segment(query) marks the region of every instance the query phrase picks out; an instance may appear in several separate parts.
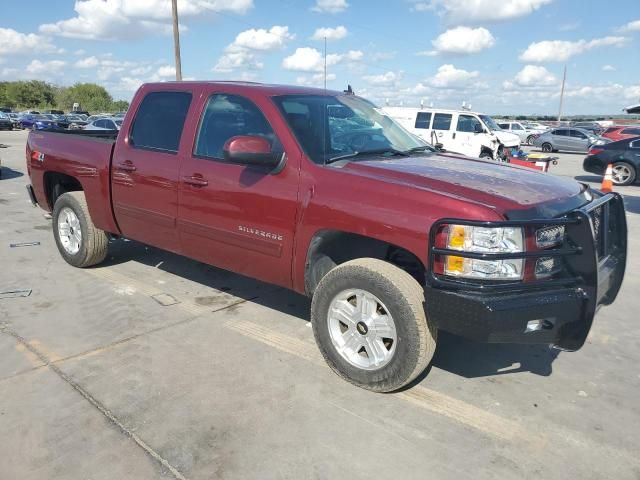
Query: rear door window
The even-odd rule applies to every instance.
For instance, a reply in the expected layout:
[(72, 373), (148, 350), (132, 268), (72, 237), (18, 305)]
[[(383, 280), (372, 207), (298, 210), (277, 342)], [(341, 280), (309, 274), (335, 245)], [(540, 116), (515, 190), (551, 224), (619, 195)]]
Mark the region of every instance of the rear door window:
[(553, 135), (560, 136), (569, 136), (569, 131), (565, 129), (557, 129), (552, 132)]
[(509, 124), (507, 123), (498, 123), (498, 125), (501, 129), (505, 130), (509, 130)]
[(452, 114), (436, 113), (433, 120), (433, 130), (449, 130), (451, 126), (452, 118)]
[(415, 124), (415, 128), (418, 129), (429, 129), (431, 121), (431, 116), (432, 116), (431, 112), (418, 112), (417, 115)]
[(258, 107), (250, 100), (242, 96), (222, 94), (215, 94), (209, 99), (201, 120), (194, 150), (196, 156), (222, 160), (224, 145), (232, 137), (245, 135), (260, 136), (266, 138), (272, 144), (272, 151), (282, 151), (282, 147), (278, 141), (272, 128)]
[(149, 149), (173, 153), (178, 151), (181, 136), (192, 97), (191, 93), (185, 92), (153, 92), (146, 95), (137, 111), (129, 136), (130, 145), (135, 148)]

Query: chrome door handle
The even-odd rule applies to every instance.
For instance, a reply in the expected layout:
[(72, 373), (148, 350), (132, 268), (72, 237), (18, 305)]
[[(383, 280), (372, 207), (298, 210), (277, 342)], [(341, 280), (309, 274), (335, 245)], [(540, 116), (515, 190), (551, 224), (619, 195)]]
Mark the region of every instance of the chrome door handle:
[(208, 181), (201, 177), (197, 176), (186, 176), (182, 179), (184, 183), (199, 187), (206, 186), (208, 185)]
[(117, 168), (124, 171), (128, 171), (133, 172), (131, 171), (136, 171), (136, 167), (131, 162), (127, 161), (128, 162), (122, 162), (117, 164)]

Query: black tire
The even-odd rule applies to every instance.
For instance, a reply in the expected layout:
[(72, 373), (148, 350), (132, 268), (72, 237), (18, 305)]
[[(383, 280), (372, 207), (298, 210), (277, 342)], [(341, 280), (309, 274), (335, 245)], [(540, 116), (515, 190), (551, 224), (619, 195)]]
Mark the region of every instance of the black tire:
[[(91, 219), (88, 209), (84, 193), (80, 191), (63, 193), (56, 200), (53, 211), (52, 218), (54, 237), (59, 251), (62, 256), (70, 265), (81, 268), (86, 268), (101, 263), (106, 257), (108, 249), (108, 238), (105, 232), (95, 227)], [(59, 217), (61, 210), (66, 207), (71, 209), (78, 219), (80, 224), (81, 234), (82, 239), (79, 250), (74, 254), (69, 253), (63, 246), (61, 242), (59, 230)]]
[[(636, 170), (633, 165), (626, 162), (614, 162), (613, 167), (614, 174), (612, 177), (612, 184), (619, 186), (623, 186), (630, 185), (634, 183), (636, 179)], [(629, 173), (628, 177), (622, 181), (616, 180), (615, 172), (617, 167), (619, 168), (622, 167), (627, 169)]]
[(546, 142), (542, 144), (541, 148), (543, 152), (549, 153), (553, 151), (553, 148), (551, 144)]
[[(335, 373), (352, 384), (375, 392), (390, 392), (400, 389), (411, 382), (426, 369), (434, 354), (437, 337), (437, 328), (427, 320), (423, 304), (424, 294), (422, 287), (410, 274), (387, 262), (371, 258), (361, 258), (344, 263), (331, 270), (319, 283), (314, 293), (311, 309), (312, 326), (316, 342), (325, 360)], [(350, 289), (361, 289), (371, 293), (383, 302), (393, 317), (397, 334), (397, 341), (393, 355), (386, 364), (376, 370), (366, 370), (352, 365), (341, 355), (333, 344), (329, 330), (328, 313), (332, 301), (339, 293)]]
[(535, 135), (529, 135), (526, 140), (526, 145), (532, 145), (535, 137), (533, 136)]
[(486, 151), (482, 151), (479, 157), (479, 158), (484, 159), (490, 160), (494, 160), (493, 155)]

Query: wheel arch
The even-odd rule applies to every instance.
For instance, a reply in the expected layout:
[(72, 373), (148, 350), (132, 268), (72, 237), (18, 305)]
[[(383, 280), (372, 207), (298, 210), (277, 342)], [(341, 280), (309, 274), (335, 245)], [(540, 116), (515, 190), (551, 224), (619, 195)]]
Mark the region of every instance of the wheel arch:
[(75, 191), (84, 191), (82, 184), (76, 177), (63, 173), (55, 171), (48, 171), (44, 173), (43, 180), (45, 197), (50, 210), (52, 210), (58, 197), (64, 193)]
[(316, 232), (312, 237), (307, 248), (304, 269), (304, 290), (306, 295), (312, 296), (319, 282), (332, 268), (345, 262), (359, 258), (375, 258), (386, 261), (410, 273), (420, 284), (424, 283), (426, 267), (421, 259), (408, 249), (398, 245), (371, 237), (341, 230), (329, 229), (324, 229)]

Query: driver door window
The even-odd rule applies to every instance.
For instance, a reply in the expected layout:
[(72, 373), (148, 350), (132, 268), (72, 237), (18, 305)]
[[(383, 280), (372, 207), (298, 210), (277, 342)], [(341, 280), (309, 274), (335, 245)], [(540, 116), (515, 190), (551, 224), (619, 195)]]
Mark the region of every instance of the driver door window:
[(481, 131), (482, 125), (476, 117), (469, 115), (459, 115), (456, 130), (459, 132), (475, 133), (477, 131)]
[(260, 110), (248, 99), (240, 96), (223, 94), (216, 94), (210, 97), (202, 116), (194, 148), (194, 156), (223, 161), (223, 150), (226, 143), (231, 137), (247, 135), (264, 137), (271, 143), (273, 152), (281, 152), (282, 148), (273, 130)]

